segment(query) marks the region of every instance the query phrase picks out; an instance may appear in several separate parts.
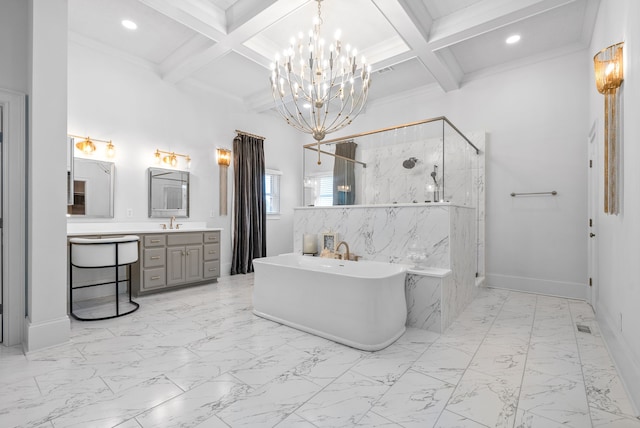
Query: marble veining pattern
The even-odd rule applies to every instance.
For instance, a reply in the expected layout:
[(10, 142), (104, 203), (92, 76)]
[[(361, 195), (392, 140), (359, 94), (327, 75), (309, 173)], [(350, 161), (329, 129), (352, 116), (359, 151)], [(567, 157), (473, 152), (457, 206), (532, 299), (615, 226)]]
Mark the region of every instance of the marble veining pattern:
[[(87, 323), (73, 321), (70, 343), (24, 355), (19, 348), (0, 347), (0, 426), (41, 428), (84, 427), (148, 428), (153, 427), (277, 427), (281, 428), (348, 427), (513, 427), (640, 428), (603, 341), (591, 308), (585, 302), (492, 289), (480, 289), (478, 295), (442, 334), (411, 327), (393, 344), (380, 352), (362, 352), (252, 315), (251, 311), (252, 275), (220, 278), (219, 283), (138, 298), (142, 308), (130, 317)], [(576, 321), (591, 326), (592, 334), (576, 332)]]

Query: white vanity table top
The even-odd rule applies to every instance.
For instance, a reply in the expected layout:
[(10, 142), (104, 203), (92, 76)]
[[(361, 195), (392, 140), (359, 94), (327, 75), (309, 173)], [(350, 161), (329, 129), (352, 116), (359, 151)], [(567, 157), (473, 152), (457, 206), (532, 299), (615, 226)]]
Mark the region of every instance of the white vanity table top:
[(175, 221), (180, 225), (180, 229), (162, 229), (161, 222), (122, 223), (67, 223), (67, 236), (96, 235), (119, 234), (143, 234), (158, 233), (195, 232), (218, 231), (224, 230), (220, 228), (207, 227), (205, 222), (185, 222)]

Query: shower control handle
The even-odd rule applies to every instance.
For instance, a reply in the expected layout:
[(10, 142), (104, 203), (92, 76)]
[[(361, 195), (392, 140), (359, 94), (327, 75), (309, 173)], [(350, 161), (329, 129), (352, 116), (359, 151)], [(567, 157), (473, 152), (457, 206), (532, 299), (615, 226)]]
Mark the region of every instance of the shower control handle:
[(592, 238), (596, 236), (594, 233), (590, 233), (589, 236)]

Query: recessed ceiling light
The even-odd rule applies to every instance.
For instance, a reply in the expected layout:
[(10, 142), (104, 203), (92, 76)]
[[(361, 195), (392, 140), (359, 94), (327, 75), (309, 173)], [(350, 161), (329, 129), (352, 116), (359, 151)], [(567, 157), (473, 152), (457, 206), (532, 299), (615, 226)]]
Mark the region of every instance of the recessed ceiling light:
[(137, 25), (135, 22), (126, 19), (121, 21), (122, 25), (126, 28), (130, 30), (134, 30), (137, 29)]
[(507, 38), (506, 41), (507, 44), (514, 44), (520, 41), (521, 37), (520, 35), (516, 34)]

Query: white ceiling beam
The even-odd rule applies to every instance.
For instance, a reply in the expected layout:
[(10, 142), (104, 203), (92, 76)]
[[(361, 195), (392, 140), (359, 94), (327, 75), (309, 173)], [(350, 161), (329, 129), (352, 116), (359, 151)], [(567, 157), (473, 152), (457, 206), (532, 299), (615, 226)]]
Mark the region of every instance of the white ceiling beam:
[[(182, 63), (178, 64), (171, 68), (163, 68), (163, 78), (170, 82), (175, 83), (191, 75), (195, 72), (215, 59), (220, 58), (232, 51), (243, 52), (247, 52), (243, 47), (243, 43), (274, 23), (297, 10), (311, 0), (280, 0), (272, 3), (268, 6), (244, 21), (234, 30), (230, 32), (225, 36), (218, 39), (216, 44), (191, 56)], [(253, 54), (249, 59), (256, 61), (258, 58)], [(264, 60), (258, 63), (264, 63)]]
[(209, 7), (207, 8), (201, 0), (139, 0), (140, 2), (197, 32), (213, 40), (218, 40), (226, 36), (226, 18), (224, 12), (207, 3)]
[(445, 92), (451, 91), (459, 88), (462, 75), (459, 71), (459, 67), (453, 70), (448, 67), (430, 48), (426, 39), (425, 28), (419, 28), (413, 20), (411, 16), (413, 12), (405, 8), (408, 3), (398, 0), (372, 0), (377, 8), (383, 13), (394, 28), (412, 50), (414, 54), (431, 74)]
[(548, 11), (576, 1), (572, 0), (485, 0), (434, 21), (432, 26), (428, 43), (429, 49), (435, 51), (450, 46), (513, 23)]
[(227, 33), (230, 33), (245, 23), (266, 8), (272, 5), (277, 0), (237, 0), (226, 12), (226, 23)]

